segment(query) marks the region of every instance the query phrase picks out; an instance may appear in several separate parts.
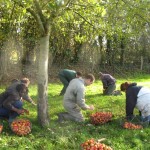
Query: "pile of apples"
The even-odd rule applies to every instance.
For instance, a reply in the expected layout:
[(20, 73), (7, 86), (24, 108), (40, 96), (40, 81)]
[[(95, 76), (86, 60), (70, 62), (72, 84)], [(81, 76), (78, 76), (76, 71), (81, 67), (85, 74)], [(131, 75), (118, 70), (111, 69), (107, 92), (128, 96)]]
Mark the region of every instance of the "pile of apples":
[(1, 123), (0, 125), (0, 133), (1, 133), (3, 129), (3, 125)]
[(111, 121), (112, 117), (112, 113), (110, 112), (97, 112), (93, 114), (90, 116), (91, 123), (95, 125), (102, 124), (107, 123), (105, 122)]
[(23, 136), (29, 134), (31, 131), (31, 124), (29, 120), (25, 119), (18, 119), (14, 120), (11, 124), (11, 128), (14, 133), (20, 136)]
[(126, 122), (128, 121), (124, 122), (123, 127), (123, 128), (130, 129), (142, 129), (144, 127), (141, 125), (136, 125), (130, 122)]
[(112, 148), (102, 143), (98, 142), (93, 139), (90, 139), (81, 144), (81, 149), (84, 150), (112, 150)]

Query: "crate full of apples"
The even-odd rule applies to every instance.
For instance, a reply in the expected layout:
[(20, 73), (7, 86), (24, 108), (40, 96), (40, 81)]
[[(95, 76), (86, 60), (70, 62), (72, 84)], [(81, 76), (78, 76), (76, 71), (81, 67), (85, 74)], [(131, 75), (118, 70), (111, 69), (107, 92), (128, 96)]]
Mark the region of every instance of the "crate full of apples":
[(31, 128), (32, 126), (30, 121), (26, 119), (18, 119), (14, 120), (11, 124), (11, 128), (14, 133), (20, 136), (24, 136), (30, 133), (31, 132)]
[(97, 125), (104, 124), (110, 121), (111, 121), (112, 117), (112, 113), (110, 112), (98, 112), (94, 113), (90, 115), (90, 119), (92, 124)]
[(90, 139), (81, 144), (81, 150), (112, 150), (112, 148), (111, 147), (106, 145), (107, 144), (101, 143), (101, 139), (99, 142), (99, 140), (97, 141), (94, 139)]

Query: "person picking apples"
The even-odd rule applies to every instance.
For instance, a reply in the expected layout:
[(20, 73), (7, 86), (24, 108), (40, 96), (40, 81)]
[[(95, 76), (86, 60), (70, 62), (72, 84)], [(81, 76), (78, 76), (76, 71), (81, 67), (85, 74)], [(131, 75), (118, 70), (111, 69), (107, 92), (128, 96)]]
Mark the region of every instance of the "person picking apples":
[(101, 81), (102, 81), (103, 87), (103, 94), (106, 95), (113, 95), (114, 90), (115, 92), (116, 86), (116, 79), (109, 74), (105, 74), (101, 72), (99, 72), (99, 76)]
[(92, 74), (87, 74), (84, 79), (80, 78), (73, 79), (69, 84), (65, 93), (63, 101), (63, 105), (65, 109), (68, 112), (63, 112), (58, 114), (58, 122), (61, 122), (65, 120), (70, 120), (78, 122), (83, 122), (84, 120), (83, 113), (82, 115), (81, 109), (86, 110), (94, 110), (94, 106), (92, 105), (87, 105), (85, 102), (85, 86), (89, 86), (90, 85), (94, 82), (95, 78)]
[(36, 106), (36, 104), (28, 94), (29, 92), (28, 87), (30, 83), (30, 80), (27, 78), (23, 78), (20, 80), (15, 79), (11, 82), (13, 83), (7, 88), (6, 88), (5, 92), (9, 93), (16, 92), (16, 87), (17, 85), (22, 83), (23, 84), (27, 87), (26, 93), (23, 95), (22, 99), (25, 100), (30, 103)]
[(135, 106), (139, 111), (139, 113), (141, 117), (141, 119), (144, 123), (146, 121), (150, 123), (150, 89), (145, 87), (139, 86), (137, 86), (137, 83), (133, 83), (125, 82), (124, 84), (123, 82), (120, 86), (121, 91), (124, 91), (126, 95), (126, 116), (128, 120), (129, 118), (129, 120), (133, 118), (134, 117), (133, 113)]
[(0, 118), (7, 118), (9, 123), (10, 123), (18, 116), (25, 113), (28, 113), (28, 111), (22, 107), (23, 105), (23, 104), (22, 100), (21, 100), (23, 96), (27, 91), (27, 86), (26, 88), (25, 84), (18, 84), (16, 87), (16, 92), (8, 93), (5, 92), (1, 94), (3, 94), (3, 96), (1, 96), (0, 103)]
[(63, 69), (59, 72), (58, 76), (63, 85), (63, 87), (59, 95), (64, 95), (68, 86), (70, 81), (75, 78), (79, 78), (83, 75), (82, 74), (81, 72), (74, 71), (76, 70)]

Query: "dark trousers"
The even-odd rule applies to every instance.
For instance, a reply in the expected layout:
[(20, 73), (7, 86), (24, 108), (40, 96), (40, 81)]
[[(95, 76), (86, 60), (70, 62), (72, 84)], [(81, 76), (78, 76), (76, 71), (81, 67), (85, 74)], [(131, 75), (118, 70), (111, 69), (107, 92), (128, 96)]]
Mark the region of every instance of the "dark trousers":
[(63, 85), (63, 87), (60, 93), (60, 95), (64, 95), (64, 93), (65, 93), (70, 81), (67, 80), (66, 77), (60, 74), (59, 73), (59, 78)]
[(106, 95), (112, 95), (112, 94), (116, 88), (116, 84), (111, 84), (113, 85), (109, 85), (107, 89), (105, 90), (103, 94)]
[[(0, 110), (0, 118), (7, 118), (9, 122), (12, 122), (15, 118), (19, 116), (19, 114), (14, 111), (8, 109), (3, 107), (1, 107)], [(13, 103), (13, 106), (18, 109), (22, 109), (23, 103), (22, 101), (18, 100), (17, 101)]]

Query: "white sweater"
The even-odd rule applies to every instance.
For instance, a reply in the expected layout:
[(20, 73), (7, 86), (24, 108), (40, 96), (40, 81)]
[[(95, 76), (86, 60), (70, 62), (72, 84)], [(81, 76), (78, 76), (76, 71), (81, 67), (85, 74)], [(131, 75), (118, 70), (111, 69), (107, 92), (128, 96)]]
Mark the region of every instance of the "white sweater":
[(138, 98), (137, 97), (137, 102), (136, 107), (140, 110), (142, 115), (144, 118), (150, 115), (150, 89), (143, 87), (142, 87), (137, 96)]

